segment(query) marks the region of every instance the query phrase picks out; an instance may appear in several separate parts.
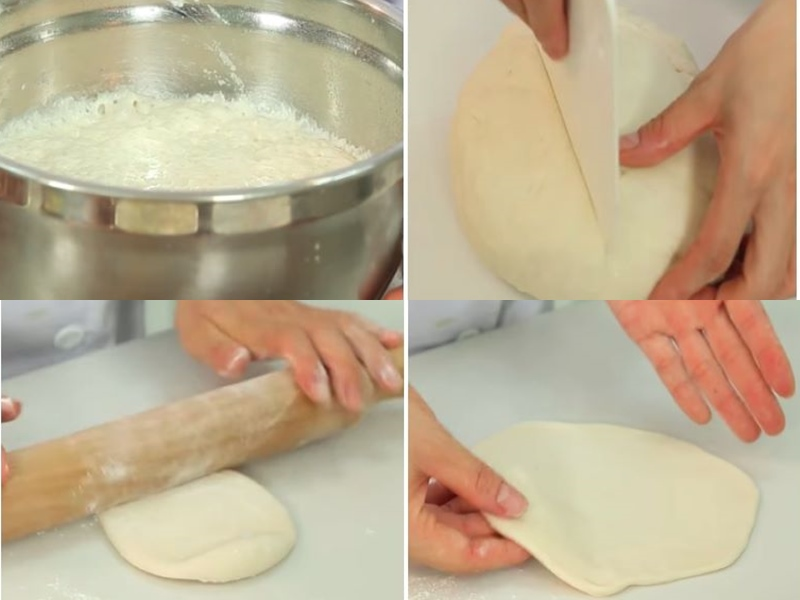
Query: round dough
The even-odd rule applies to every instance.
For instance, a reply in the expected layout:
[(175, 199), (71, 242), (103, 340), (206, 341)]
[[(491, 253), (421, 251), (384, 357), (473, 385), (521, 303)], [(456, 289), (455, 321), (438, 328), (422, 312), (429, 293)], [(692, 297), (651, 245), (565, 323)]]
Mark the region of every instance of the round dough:
[[(655, 168), (621, 170), (617, 234), (607, 250), (533, 34), (522, 23), (515, 23), (504, 32), (496, 48), (479, 64), (462, 91), (454, 119), (451, 138), (451, 177), (457, 213), (466, 235), (482, 261), (499, 276), (523, 292), (541, 299), (645, 299), (674, 259), (696, 235), (713, 191), (718, 159), (714, 141), (707, 136)], [(631, 132), (664, 109), (687, 88), (697, 68), (684, 43), (657, 30), (653, 25), (621, 11), (618, 24), (620, 89), (619, 114), (620, 134)]]
[(729, 566), (742, 554), (755, 522), (759, 496), (755, 483), (739, 469), (689, 443), (655, 433), (612, 425), (533, 422), (516, 425), (479, 443), (474, 452), (528, 497), (529, 509), (521, 519), (504, 519), (486, 515), (495, 530), (520, 544), (556, 576), (583, 592), (596, 596), (613, 595), (629, 586), (661, 583), (711, 572)]
[(286, 509), (266, 490), (256, 482), (235, 471), (222, 471), (161, 493), (113, 508), (99, 515), (99, 519), (108, 538), (123, 558), (139, 569), (165, 578), (197, 580), (207, 582), (226, 582), (253, 576), (270, 568), (287, 556), (294, 546), (296, 535), (293, 523)]

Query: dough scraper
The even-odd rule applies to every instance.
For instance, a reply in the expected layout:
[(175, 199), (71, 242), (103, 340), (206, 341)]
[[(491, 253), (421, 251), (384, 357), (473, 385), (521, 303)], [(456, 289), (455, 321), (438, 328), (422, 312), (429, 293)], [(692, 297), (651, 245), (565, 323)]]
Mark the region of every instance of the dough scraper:
[(567, 0), (569, 31), (569, 53), (564, 59), (554, 61), (542, 51), (542, 57), (571, 142), (582, 172), (606, 246), (610, 243), (616, 227), (619, 177), (619, 135), (616, 97), (617, 83), (617, 51), (616, 28), (617, 10), (614, 0)]

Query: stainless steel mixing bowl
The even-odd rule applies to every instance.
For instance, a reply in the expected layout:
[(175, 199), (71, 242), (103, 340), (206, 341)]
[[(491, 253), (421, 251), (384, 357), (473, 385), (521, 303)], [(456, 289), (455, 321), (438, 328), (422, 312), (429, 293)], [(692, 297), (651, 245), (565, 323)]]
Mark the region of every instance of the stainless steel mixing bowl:
[(63, 95), (90, 95), (126, 87), (144, 94), (223, 93), (230, 98), (249, 92), (292, 104), (332, 133), (372, 152), (372, 157), (343, 170), (292, 183), (259, 188), (178, 193), (166, 193), (106, 187), (60, 177), (0, 157), (0, 298), (136, 298), (377, 298), (383, 293), (401, 261), (402, 231), (403, 46), (401, 14), (375, 0), (213, 0), (211, 4), (188, 0), (0, 0), (0, 124)]

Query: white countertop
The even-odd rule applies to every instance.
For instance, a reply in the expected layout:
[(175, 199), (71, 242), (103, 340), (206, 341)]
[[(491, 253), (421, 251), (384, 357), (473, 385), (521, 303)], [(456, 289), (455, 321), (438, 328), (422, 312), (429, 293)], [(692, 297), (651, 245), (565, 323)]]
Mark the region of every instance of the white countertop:
[[(94, 518), (2, 546), (2, 597), (17, 600), (196, 600), (217, 598), (295, 600), (400, 600), (403, 596), (403, 404), (400, 400), (377, 407), (360, 425), (340, 435), (282, 456), (250, 463), (243, 471), (264, 485), (291, 511), (298, 529), (298, 545), (285, 561), (263, 575), (238, 582), (216, 585), (164, 580), (138, 571), (116, 555)], [(183, 353), (173, 333), (168, 332), (5, 381), (3, 391), (26, 402), (21, 420), (3, 426), (3, 443), (11, 450), (112, 420), (217, 387), (223, 382)], [(347, 310), (358, 306), (360, 313), (386, 326), (403, 329), (402, 302), (328, 303), (323, 305)]]
[[(413, 250), (408, 257), (406, 280), (412, 299), (465, 299), (505, 300), (527, 297), (493, 275), (478, 259), (459, 228), (453, 208), (450, 193), (447, 146), (451, 121), (460, 91), (475, 66), (495, 44), (503, 28), (514, 18), (498, 0), (415, 0), (408, 9), (409, 76), (408, 149), (409, 247)], [(726, 40), (758, 5), (761, 0), (620, 0), (619, 3), (652, 20), (686, 41), (701, 67), (707, 66)]]
[[(800, 586), (800, 510), (800, 397), (783, 402), (788, 424), (783, 434), (774, 438), (764, 436), (752, 446), (739, 442), (717, 416), (705, 427), (697, 426), (685, 417), (658, 379), (644, 355), (629, 341), (603, 302), (587, 302), (535, 317), (525, 325), (488, 333), (412, 357), (409, 364), (410, 383), (417, 387), (447, 428), (467, 445), (518, 422), (532, 420), (612, 423), (660, 432), (690, 441), (738, 466), (754, 478), (762, 493), (761, 504), (752, 540), (740, 560), (724, 571), (659, 586), (631, 588), (616, 597), (634, 600), (790, 600), (798, 597)], [(518, 568), (472, 577), (454, 577), (414, 567), (410, 573), (409, 600), (557, 600), (589, 597), (565, 585), (533, 560)], [(800, 379), (800, 302), (767, 302), (768, 310)]]

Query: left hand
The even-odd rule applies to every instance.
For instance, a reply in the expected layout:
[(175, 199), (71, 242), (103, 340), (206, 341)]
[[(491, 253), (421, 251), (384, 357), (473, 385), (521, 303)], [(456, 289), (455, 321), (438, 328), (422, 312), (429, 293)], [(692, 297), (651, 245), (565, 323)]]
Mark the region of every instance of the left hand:
[(785, 418), (775, 396), (789, 397), (794, 393), (795, 385), (792, 368), (760, 302), (711, 300), (651, 301), (610, 301), (609, 305), (630, 338), (639, 345), (682, 410), (696, 423), (706, 424), (712, 416), (706, 401), (717, 410), (733, 432), (744, 442), (756, 441), (762, 430), (769, 435), (777, 435), (784, 429)]
[(475, 456), (448, 433), (415, 389), (410, 387), (407, 407), (409, 426), (408, 459), (408, 545), (410, 561), (443, 571), (455, 573), (471, 573), (506, 568), (526, 561), (530, 556), (521, 546), (497, 534), (480, 511), (510, 518), (520, 517), (527, 509), (527, 500), (498, 474)]
[[(698, 235), (686, 253), (667, 272), (651, 293), (651, 299), (719, 298), (758, 299), (794, 298), (796, 288), (796, 0), (764, 0), (752, 16), (727, 42), (713, 63), (695, 79), (688, 91), (662, 113), (634, 134), (622, 137), (620, 160), (625, 167), (646, 167), (659, 163), (686, 147), (693, 139), (706, 132), (713, 132), (717, 140), (721, 161), (712, 202)], [(744, 249), (743, 263), (740, 268), (734, 260), (741, 245)], [(722, 276), (726, 277), (718, 288), (708, 287)], [(752, 221), (753, 233), (746, 237), (746, 229)]]
[[(2, 395), (1, 405), (2, 409), (2, 421), (3, 423), (15, 420), (19, 415), (21, 411), (21, 404), (17, 401)], [(6, 452), (4, 448), (2, 448), (2, 483), (4, 485), (10, 475), (10, 470), (6, 458)]]
[(251, 361), (282, 357), (290, 364), (297, 384), (313, 401), (326, 404), (336, 398), (347, 410), (358, 411), (362, 406), (360, 375), (362, 365), (380, 388), (390, 392), (400, 392), (403, 388), (403, 379), (395, 367), (387, 350), (403, 344), (403, 334), (384, 329), (354, 314), (317, 308), (294, 301), (179, 301), (176, 315), (176, 328), (182, 343), (188, 353), (211, 367), (223, 377), (240, 378)]

